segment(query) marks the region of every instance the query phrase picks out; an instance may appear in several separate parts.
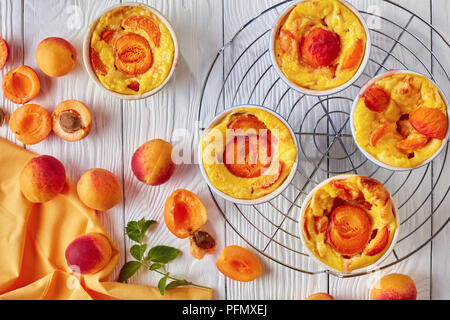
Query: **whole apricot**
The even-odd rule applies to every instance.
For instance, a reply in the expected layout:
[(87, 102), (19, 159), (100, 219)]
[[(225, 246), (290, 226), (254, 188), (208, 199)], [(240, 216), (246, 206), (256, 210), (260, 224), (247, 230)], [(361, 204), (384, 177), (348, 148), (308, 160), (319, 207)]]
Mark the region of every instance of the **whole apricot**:
[(337, 300), (334, 297), (326, 293), (319, 292), (311, 295), (307, 298), (305, 299), (308, 300)]
[(66, 261), (68, 265), (74, 272), (82, 274), (93, 274), (103, 269), (110, 261), (113, 253), (112, 247), (108, 239), (103, 235), (99, 233), (89, 233), (78, 237), (71, 242), (66, 249), (65, 254)]
[(43, 203), (51, 200), (64, 190), (64, 188), (66, 181), (66, 174), (65, 169), (62, 163), (54, 157), (45, 155), (32, 158), (23, 169), (20, 175), (20, 188), (23, 195), (32, 203)]
[(304, 62), (314, 68), (331, 65), (338, 56), (341, 49), (340, 36), (332, 31), (321, 28), (315, 28), (310, 31), (307, 34), (302, 40), (300, 44), (301, 57)]
[(375, 285), (372, 289), (370, 297), (371, 300), (416, 300), (417, 296), (417, 289), (415, 283), (412, 278), (405, 274), (393, 273), (394, 274), (389, 274), (381, 278)]
[(77, 184), (77, 192), (80, 199), (84, 204), (90, 208), (101, 211), (109, 210), (120, 202), (122, 195), (122, 191), (120, 183), (117, 177), (112, 173), (104, 169), (95, 168), (87, 171), (83, 174)]
[(172, 146), (170, 143), (160, 139), (155, 139), (147, 142), (138, 148), (132, 157), (131, 166), (133, 172), (137, 179), (149, 185), (156, 186), (165, 183), (172, 175), (175, 169), (175, 164), (172, 160)]
[(40, 69), (46, 74), (53, 77), (60, 77), (65, 75), (71, 71), (75, 67), (77, 56), (76, 49), (69, 42), (64, 39), (56, 37), (49, 37), (40, 42), (36, 50), (36, 61)]
[(0, 70), (3, 68), (7, 61), (9, 56), (9, 48), (7, 43), (4, 39), (0, 37)]

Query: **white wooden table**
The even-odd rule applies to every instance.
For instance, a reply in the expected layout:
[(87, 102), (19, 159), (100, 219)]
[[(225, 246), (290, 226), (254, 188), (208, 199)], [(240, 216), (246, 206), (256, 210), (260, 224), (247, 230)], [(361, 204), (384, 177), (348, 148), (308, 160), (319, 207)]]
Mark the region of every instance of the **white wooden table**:
[[(61, 1), (53, 0), (0, 0), (0, 35), (10, 43), (11, 56), (1, 74), (21, 64), (29, 65), (37, 71), (41, 81), (41, 92), (34, 101), (50, 111), (62, 100), (75, 99), (85, 102), (93, 112), (93, 129), (86, 139), (73, 143), (63, 141), (53, 134), (42, 143), (25, 148), (41, 154), (50, 154), (60, 159), (65, 165), (69, 178), (75, 181), (89, 168), (100, 167), (112, 171), (122, 180), (124, 195), (121, 204), (107, 212), (99, 213), (102, 222), (121, 253), (118, 264), (110, 280), (116, 280), (120, 268), (130, 257), (128, 250), (131, 244), (124, 236), (125, 223), (145, 217), (159, 221), (149, 238), (150, 245), (164, 244), (178, 247), (184, 254), (169, 266), (173, 274), (213, 288), (215, 299), (302, 299), (317, 291), (325, 291), (340, 299), (367, 299), (371, 285), (383, 274), (397, 272), (409, 274), (416, 282), (420, 299), (450, 299), (450, 226), (446, 227), (433, 241), (409, 258), (389, 268), (369, 275), (347, 279), (340, 279), (325, 274), (307, 275), (282, 266), (260, 255), (263, 266), (263, 276), (250, 283), (239, 283), (226, 278), (215, 268), (215, 262), (224, 246), (234, 244), (248, 246), (226, 223), (214, 203), (196, 164), (179, 165), (168, 183), (158, 187), (149, 187), (137, 181), (131, 170), (130, 161), (135, 150), (149, 139), (160, 138), (174, 142), (177, 129), (184, 129), (194, 135), (202, 84), (209, 66), (219, 49), (249, 20), (265, 9), (280, 1), (274, 0), (155, 0), (143, 1), (161, 11), (172, 23), (177, 33), (181, 52), (179, 64), (174, 77), (161, 92), (145, 100), (136, 102), (121, 101), (105, 94), (90, 81), (82, 63), (82, 42), (90, 22), (105, 8), (121, 2), (117, 0), (94, 1), (82, 0)], [(163, 219), (164, 200), (177, 188), (185, 188), (197, 193), (208, 208), (209, 220), (206, 227), (216, 235), (218, 246), (216, 253), (196, 261), (189, 255), (189, 241), (177, 239), (166, 228)], [(77, 66), (69, 75), (57, 79), (44, 76), (37, 66), (34, 55), (39, 42), (49, 36), (64, 37), (76, 47), (78, 54)], [(401, 4), (435, 26), (449, 40), (450, 2), (445, 0), (396, 0)], [(159, 278), (151, 272), (140, 272), (129, 281), (133, 283), (156, 285)], [(380, 9), (382, 15), (385, 7), (377, 0), (351, 1), (359, 10)], [(20, 144), (6, 125), (0, 128), (0, 136)], [(449, 54), (448, 47), (432, 48), (448, 64)], [(0, 94), (2, 105), (9, 114), (17, 107)], [(434, 227), (443, 223), (437, 215), (426, 223), (431, 233)], [(191, 140), (184, 142), (187, 150), (195, 150), (196, 144)], [(439, 210), (449, 210), (450, 196), (442, 204)], [(443, 178), (448, 180), (450, 170), (445, 170)], [(436, 198), (441, 193), (446, 190), (436, 190)], [(448, 82), (444, 89), (448, 95)]]

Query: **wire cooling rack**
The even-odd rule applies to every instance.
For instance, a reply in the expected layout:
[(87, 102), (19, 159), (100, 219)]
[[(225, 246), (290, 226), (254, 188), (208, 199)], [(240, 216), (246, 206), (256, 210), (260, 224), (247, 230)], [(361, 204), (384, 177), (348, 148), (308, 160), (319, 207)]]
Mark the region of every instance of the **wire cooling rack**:
[(372, 177), (383, 183), (390, 192), (398, 208), (400, 220), (398, 241), (392, 253), (371, 272), (386, 268), (406, 259), (424, 247), (446, 226), (450, 219), (450, 211), (440, 206), (450, 191), (448, 151), (448, 143), (438, 157), (426, 165), (413, 170), (391, 171), (379, 167), (366, 159), (358, 149), (350, 133), (349, 122), (350, 107), (361, 86), (369, 79), (382, 72), (392, 69), (406, 69), (422, 73), (434, 81), (444, 90), (448, 90), (450, 79), (446, 71), (450, 69), (448, 57), (435, 55), (434, 48), (449, 49), (449, 44), (439, 31), (419, 16), (392, 1), (382, 0), (378, 4), (360, 12), (369, 26), (372, 43), (371, 55), (368, 64), (360, 78), (345, 90), (329, 96), (308, 96), (290, 89), (279, 77), (272, 66), (268, 50), (271, 27), (279, 15), (292, 1), (285, 1), (267, 9), (245, 24), (217, 54), (212, 63), (205, 79), (203, 86), (198, 117), (201, 134), (215, 115), (232, 106), (242, 104), (257, 104), (273, 109), (289, 122), (294, 130), (299, 143), (300, 162), (295, 176), (290, 185), (276, 198), (267, 203), (253, 206), (238, 205), (224, 200), (210, 190), (212, 196), (228, 225), (249, 245), (266, 257), (282, 265), (307, 274), (328, 273), (343, 277), (352, 277), (368, 273), (363, 272), (342, 276), (320, 267), (303, 250), (300, 238), (298, 221), (301, 205), (308, 192), (324, 179), (339, 174), (354, 173)]

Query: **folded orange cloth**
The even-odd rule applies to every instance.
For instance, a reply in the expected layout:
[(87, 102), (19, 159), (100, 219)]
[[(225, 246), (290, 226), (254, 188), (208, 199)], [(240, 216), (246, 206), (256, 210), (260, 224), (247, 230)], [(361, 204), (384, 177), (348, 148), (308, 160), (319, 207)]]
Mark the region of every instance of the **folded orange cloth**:
[(85, 207), (79, 200), (74, 187), (69, 181), (67, 191), (45, 204), (32, 204), (26, 200), (20, 192), (19, 179), (20, 172), (25, 165), (35, 154), (25, 150), (14, 144), (0, 138), (0, 299), (187, 299), (197, 299), (204, 300), (212, 298), (212, 290), (203, 288), (185, 287), (167, 290), (164, 296), (161, 296), (158, 289), (153, 287), (126, 284), (104, 281), (114, 269), (118, 261), (119, 253), (113, 244), (114, 254), (109, 264), (97, 274), (81, 276), (71, 273), (65, 260), (65, 249), (72, 240), (85, 233), (96, 232), (103, 234), (109, 238), (99, 221), (95, 212)]

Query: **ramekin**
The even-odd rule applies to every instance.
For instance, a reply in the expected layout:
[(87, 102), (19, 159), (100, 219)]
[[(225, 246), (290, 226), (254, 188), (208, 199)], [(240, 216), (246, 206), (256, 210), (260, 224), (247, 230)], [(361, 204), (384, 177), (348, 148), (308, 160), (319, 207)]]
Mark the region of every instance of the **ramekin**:
[[(167, 19), (157, 10), (152, 7), (142, 3), (130, 2), (126, 2), (112, 6), (104, 10), (90, 25), (83, 44), (83, 60), (85, 68), (91, 80), (95, 82), (99, 86), (106, 92), (114, 97), (126, 100), (138, 100), (147, 98), (159, 92), (168, 82), (171, 78), (178, 64), (179, 50), (178, 40), (175, 33), (174, 29)], [(100, 18), (106, 13), (110, 11), (123, 6), (140, 6), (150, 11), (158, 17), (170, 31), (174, 44), (174, 55), (171, 69), (165, 80), (157, 87), (140, 95), (139, 94), (133, 95), (122, 94), (105, 88), (99, 80), (91, 65), (90, 58), (90, 43), (92, 34)]]
[(369, 29), (365, 21), (357, 9), (347, 2), (342, 0), (338, 0), (353, 12), (362, 24), (366, 35), (366, 40), (365, 53), (360, 65), (353, 77), (343, 84), (337, 87), (325, 90), (314, 90), (302, 87), (287, 78), (283, 73), (277, 63), (275, 51), (275, 43), (276, 37), (280, 28), (292, 10), (300, 3), (309, 0), (301, 0), (295, 2), (286, 8), (277, 19), (272, 27), (269, 43), (269, 51), (272, 65), (280, 78), (291, 88), (306, 95), (319, 96), (335, 94), (345, 89), (354, 83), (360, 76), (363, 72), (368, 62), (370, 54), (371, 44)]
[[(225, 200), (238, 204), (247, 205), (255, 205), (267, 202), (273, 199), (283, 192), (291, 182), (294, 177), (297, 170), (299, 159), (299, 148), (297, 139), (293, 130), (289, 123), (280, 115), (274, 111), (268, 108), (258, 105), (246, 104), (244, 105), (237, 105), (225, 110), (219, 114), (213, 119), (205, 130), (199, 141), (198, 152), (199, 165), (202, 176), (210, 188), (215, 193)], [(288, 129), (294, 142), (297, 153), (297, 158), (293, 165), (289, 174), (281, 185), (276, 189), (270, 193), (256, 199), (241, 199), (232, 197), (216, 188), (210, 180), (203, 166), (203, 159), (202, 140), (209, 130), (213, 128), (227, 115), (238, 108), (245, 108), (260, 109), (271, 114), (281, 121)]]
[(390, 197), (393, 209), (395, 216), (397, 226), (396, 230), (389, 247), (384, 254), (376, 261), (370, 265), (363, 268), (355, 269), (348, 273), (345, 273), (335, 269), (326, 264), (316, 257), (314, 253), (310, 249), (307, 245), (304, 237), (303, 228), (303, 218), (308, 204), (317, 190), (331, 181), (341, 179), (346, 179), (353, 176), (358, 176), (360, 175), (348, 174), (343, 175), (338, 175), (327, 179), (318, 184), (307, 196), (304, 200), (301, 207), (300, 212), (300, 216), (298, 221), (299, 227), (299, 235), (304, 249), (311, 259), (330, 273), (331, 273), (339, 277), (343, 277), (356, 274), (365, 273), (373, 270), (390, 255), (393, 250), (398, 238), (400, 223), (399, 215), (398, 210), (392, 197)]
[(354, 115), (355, 110), (358, 103), (360, 99), (364, 93), (372, 84), (378, 80), (391, 75), (401, 73), (406, 73), (413, 74), (427, 78), (429, 81), (435, 85), (441, 95), (442, 98), (447, 107), (447, 113), (449, 124), (450, 120), (449, 112), (448, 108), (449, 104), (443, 92), (437, 84), (424, 75), (417, 72), (406, 70), (389, 70), (367, 81), (361, 88), (358, 94), (355, 98), (353, 102), (351, 107), (350, 120), (350, 126), (353, 139), (358, 148), (365, 157), (372, 162), (377, 165), (385, 169), (395, 171), (402, 171), (409, 170), (420, 167), (434, 160), (445, 147), (448, 141), (449, 131), (450, 126), (447, 130), (446, 137), (442, 141), (442, 143), (439, 149), (429, 158), (417, 166), (415, 167), (408, 168), (392, 166), (384, 163), (374, 157), (368, 152), (361, 147), (355, 138)]

